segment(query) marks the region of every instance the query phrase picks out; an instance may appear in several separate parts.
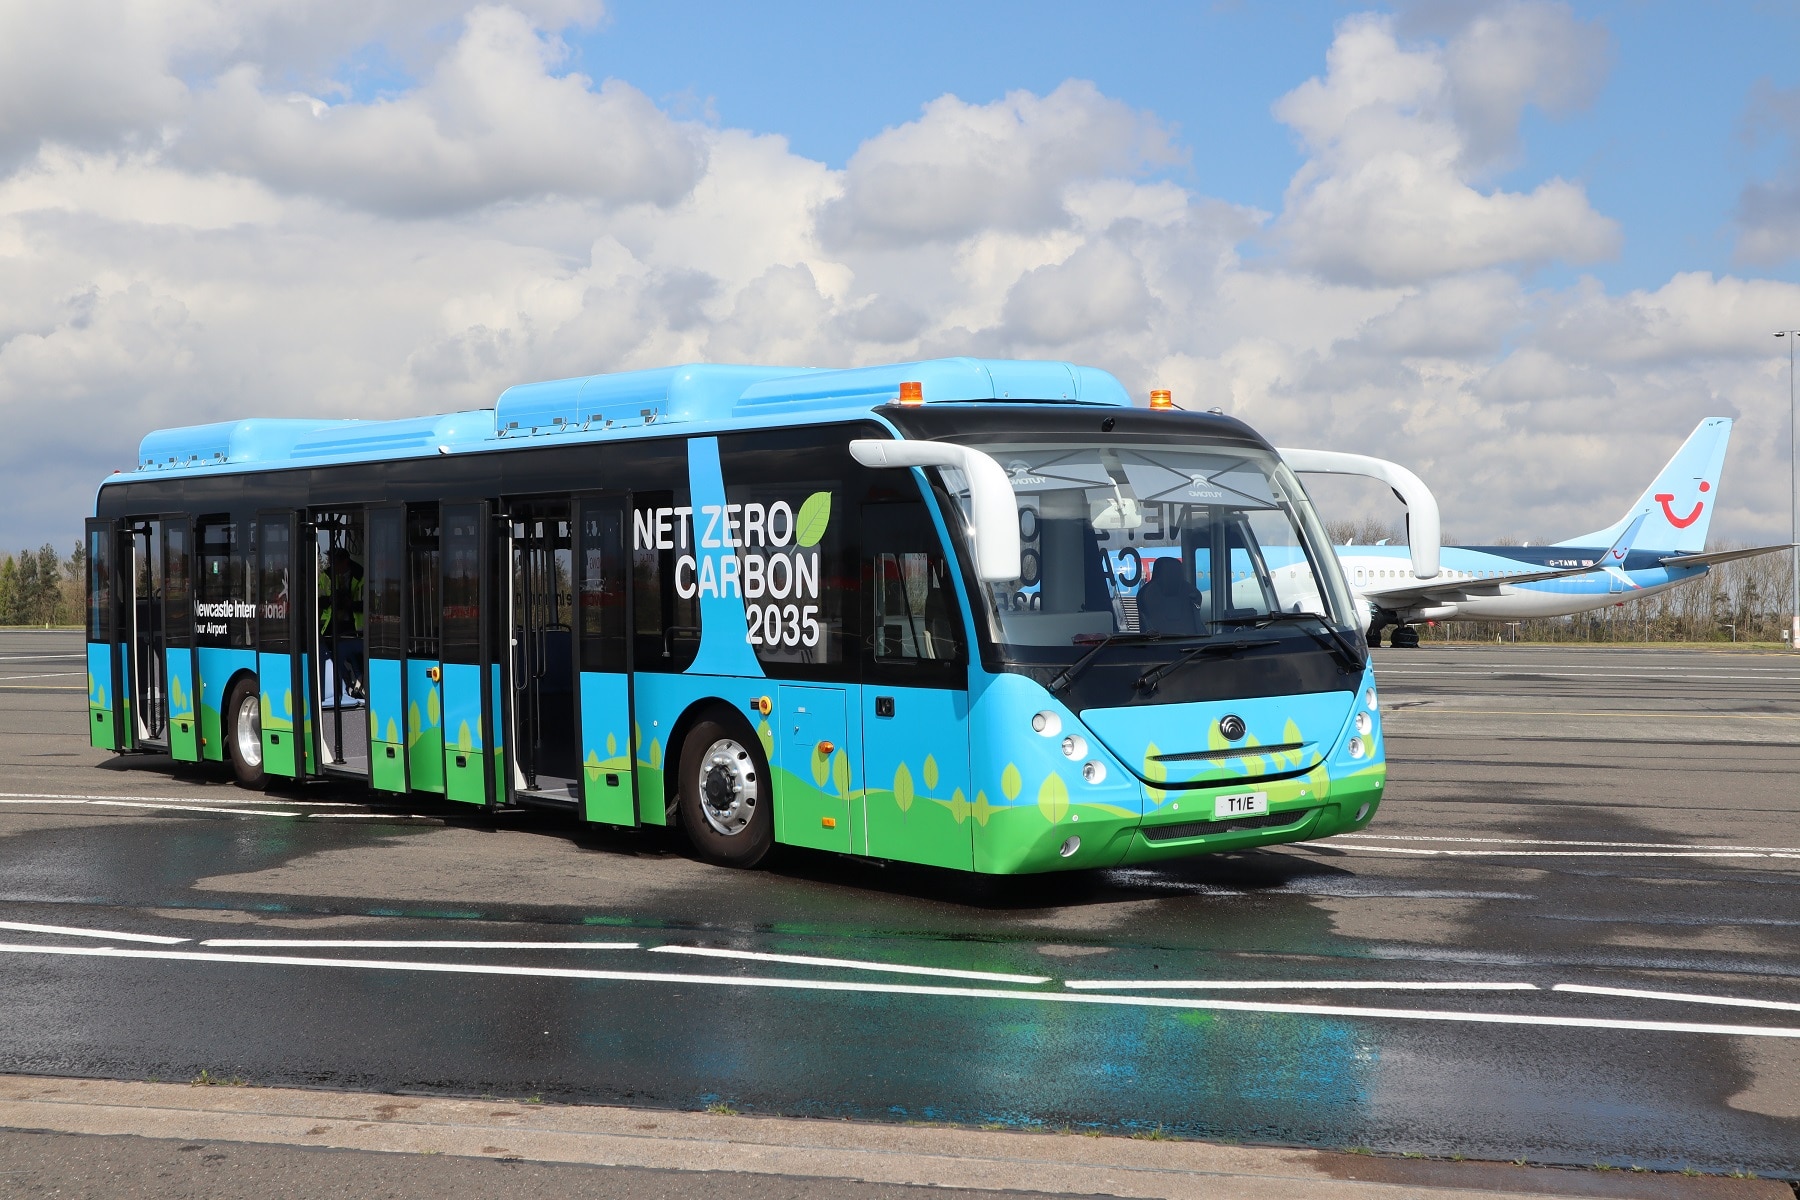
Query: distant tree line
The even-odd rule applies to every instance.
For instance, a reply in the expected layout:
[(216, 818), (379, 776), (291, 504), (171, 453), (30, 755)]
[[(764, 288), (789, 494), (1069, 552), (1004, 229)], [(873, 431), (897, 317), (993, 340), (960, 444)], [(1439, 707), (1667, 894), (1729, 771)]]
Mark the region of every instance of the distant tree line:
[(14, 555), (0, 555), (0, 626), (32, 626), (77, 624), (83, 620), (84, 551), (79, 543), (68, 557), (60, 556), (51, 544), (47, 543), (34, 552), (26, 550)]

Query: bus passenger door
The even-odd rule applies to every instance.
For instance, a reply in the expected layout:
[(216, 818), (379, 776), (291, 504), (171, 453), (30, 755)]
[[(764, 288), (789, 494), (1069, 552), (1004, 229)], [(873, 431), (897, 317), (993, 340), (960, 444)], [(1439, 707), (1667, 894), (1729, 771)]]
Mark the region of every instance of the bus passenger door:
[(317, 586), (310, 547), (302, 548), (299, 514), (289, 510), (259, 512), (255, 530), (256, 578), (255, 622), (258, 675), (261, 693), (261, 735), (264, 771), (271, 775), (297, 779), (309, 772), (311, 724), (308, 710), (312, 692), (307, 681), (314, 638), (306, 615), (312, 611), (311, 599)]
[(129, 677), (134, 739), (139, 746), (166, 748), (167, 728), (166, 688), (167, 650), (163, 619), (164, 585), (162, 522), (159, 517), (133, 521), (128, 528), (132, 550), (131, 596), (126, 638), (130, 642)]
[[(398, 505), (384, 520), (382, 508), (366, 515), (355, 508), (314, 513), (315, 538), (309, 577), (317, 585), (316, 617), (306, 628), (318, 631), (318, 669), (308, 675), (319, 689), (317, 711), (319, 760), (329, 772), (365, 777), (370, 774), (371, 725), (393, 728), (400, 701), (389, 686), (396, 682), (395, 673), (382, 668), (398, 637), (393, 609), (400, 601), (398, 580), (392, 576), (401, 555)], [(397, 753), (389, 752), (376, 764), (377, 774), (400, 769), (402, 787), (387, 789), (404, 791), (404, 772)]]
[(200, 758), (197, 656), (193, 610), (192, 526), (185, 514), (170, 514), (162, 518), (161, 555), (163, 568), (162, 625), (166, 650), (165, 658), (167, 739), (172, 759), (196, 763)]
[(576, 807), (582, 802), (582, 762), (576, 706), (577, 677), (573, 624), (574, 563), (570, 504), (565, 498), (517, 505), (511, 513), (508, 561), (510, 568), (510, 655), (501, 655), (509, 675), (508, 694), (512, 702), (511, 742), (515, 764), (514, 783), (518, 790)]
[(630, 578), (625, 539), (629, 498), (619, 495), (584, 497), (575, 502), (574, 523), (577, 539), (574, 566), (576, 649), (579, 660), (579, 684), (576, 709), (580, 733), (582, 815), (588, 821), (627, 826), (639, 824), (632, 773), (631, 637)]
[(967, 870), (973, 869), (976, 826), (985, 821), (986, 807), (971, 793), (965, 632), (947, 561), (934, 522), (922, 502), (914, 501), (862, 505), (864, 606), (868, 627), (860, 727), (864, 745), (866, 853), (872, 856)]
[(441, 683), (445, 795), (452, 801), (495, 806), (509, 793), (511, 785), (501, 730), (506, 707), (501, 694), (502, 676), (493, 628), (493, 609), (495, 605), (494, 536), (490, 507), (485, 501), (441, 505)]
[(131, 750), (133, 743), (124, 642), (132, 556), (130, 539), (119, 535), (117, 523), (106, 519), (88, 519), (85, 525), (87, 572), (86, 583), (87, 673), (90, 741), (94, 748), (117, 751)]

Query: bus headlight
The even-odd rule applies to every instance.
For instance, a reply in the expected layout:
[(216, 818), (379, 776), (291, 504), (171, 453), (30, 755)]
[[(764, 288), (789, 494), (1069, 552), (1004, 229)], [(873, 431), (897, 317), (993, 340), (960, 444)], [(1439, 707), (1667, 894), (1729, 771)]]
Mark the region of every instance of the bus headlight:
[(1086, 756), (1087, 744), (1083, 738), (1077, 735), (1070, 735), (1062, 740), (1062, 752), (1071, 760), (1082, 758)]
[(1369, 713), (1365, 711), (1356, 713), (1353, 724), (1358, 735), (1368, 736), (1373, 728), (1373, 720)]
[(1099, 761), (1091, 760), (1084, 764), (1082, 771), (1082, 777), (1088, 784), (1099, 784), (1105, 779), (1107, 772), (1106, 766)]
[(1059, 733), (1061, 728), (1061, 723), (1059, 715), (1045, 709), (1033, 715), (1031, 722), (1034, 732), (1046, 737), (1052, 737)]
[(1367, 752), (1367, 746), (1363, 738), (1359, 736), (1351, 739), (1348, 744), (1347, 748), (1349, 755), (1352, 759), (1362, 759)]
[(1377, 711), (1379, 707), (1377, 694), (1375, 689), (1371, 687), (1364, 692), (1364, 701), (1368, 710), (1373, 711)]

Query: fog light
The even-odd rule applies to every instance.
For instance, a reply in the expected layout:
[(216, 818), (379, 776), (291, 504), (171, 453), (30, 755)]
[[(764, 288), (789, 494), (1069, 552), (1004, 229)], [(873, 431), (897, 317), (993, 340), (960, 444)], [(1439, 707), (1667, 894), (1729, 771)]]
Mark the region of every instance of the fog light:
[(1353, 737), (1348, 744), (1348, 754), (1353, 759), (1361, 759), (1367, 752), (1364, 740), (1360, 737)]
[(1354, 822), (1359, 823), (1366, 819), (1370, 810), (1370, 805), (1366, 802), (1360, 806), (1355, 815)]
[(1066, 757), (1075, 760), (1086, 756), (1087, 744), (1084, 739), (1077, 735), (1070, 735), (1062, 740), (1062, 750)]
[(1076, 836), (1072, 836), (1063, 843), (1059, 849), (1059, 853), (1061, 857), (1068, 858), (1074, 855), (1080, 849), (1080, 839)]
[(1107, 772), (1106, 766), (1098, 761), (1090, 760), (1083, 765), (1082, 776), (1088, 784), (1098, 784), (1105, 779)]
[(1365, 691), (1364, 700), (1366, 705), (1369, 710), (1374, 711), (1379, 709), (1377, 694), (1375, 688), (1370, 688)]
[(1355, 716), (1353, 723), (1357, 733), (1365, 736), (1371, 733), (1373, 726), (1372, 718), (1368, 712), (1358, 712)]
[(1039, 734), (1048, 737), (1054, 736), (1060, 732), (1061, 725), (1060, 718), (1056, 713), (1045, 710), (1034, 714), (1031, 720), (1031, 724), (1034, 731)]

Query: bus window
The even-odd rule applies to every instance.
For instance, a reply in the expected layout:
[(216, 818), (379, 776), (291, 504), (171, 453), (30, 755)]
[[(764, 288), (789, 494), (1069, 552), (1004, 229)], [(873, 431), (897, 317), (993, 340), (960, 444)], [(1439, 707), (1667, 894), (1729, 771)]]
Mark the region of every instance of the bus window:
[[(404, 514), (398, 507), (372, 509), (368, 515), (368, 561), (365, 584), (368, 614), (366, 634), (369, 657), (381, 659), (398, 659), (404, 656), (403, 623), (406, 601), (404, 592), (405, 540)], [(338, 630), (344, 638), (353, 637), (349, 623), (338, 621)], [(335, 606), (339, 597), (334, 593), (332, 600), (336, 621)], [(339, 587), (336, 592), (348, 593), (348, 589)]]
[(225, 516), (209, 516), (200, 519), (197, 539), (200, 575), (197, 589), (200, 608), (196, 615), (202, 619), (200, 643), (204, 645), (246, 648), (251, 644), (249, 619), (239, 614), (249, 611), (244, 558), (235, 523)]
[(440, 553), (438, 507), (435, 503), (410, 505), (407, 517), (408, 582), (405, 590), (410, 609), (410, 620), (407, 624), (406, 658), (434, 661), (440, 656), (440, 628), (442, 615), (440, 601)]
[(588, 671), (621, 672), (625, 669), (626, 627), (623, 509), (621, 502), (584, 501), (581, 506), (579, 561), (579, 608), (581, 669)]
[(444, 662), (473, 664), (481, 662), (480, 611), (481, 583), (481, 551), (480, 507), (475, 505), (455, 505), (445, 508), (442, 535), (443, 602), (442, 649)]
[(697, 588), (689, 587), (685, 597), (676, 585), (677, 565), (685, 559), (691, 562), (691, 548), (686, 556), (680, 551), (693, 546), (694, 534), (686, 489), (681, 491), (639, 492), (633, 493), (632, 572), (635, 653), (634, 666), (637, 671), (684, 672), (698, 654), (700, 642), (700, 604)]
[(88, 539), (87, 640), (92, 643), (111, 643), (114, 639), (114, 614), (112, 592), (114, 546), (111, 531), (104, 527), (90, 528)]
[(184, 518), (179, 518), (164, 523), (163, 534), (165, 579), (164, 610), (167, 645), (172, 648), (186, 648), (192, 644), (192, 631), (190, 589), (190, 561), (188, 547), (188, 532)]
[(263, 519), (259, 532), (258, 629), (258, 650), (267, 653), (287, 653), (290, 648), (289, 613), (293, 598), (290, 588), (290, 531), (288, 517), (282, 516)]
[(962, 630), (948, 568), (935, 529), (922, 503), (868, 504), (862, 508), (865, 564), (864, 586), (871, 604), (871, 649), (876, 662), (958, 661), (962, 653)]

